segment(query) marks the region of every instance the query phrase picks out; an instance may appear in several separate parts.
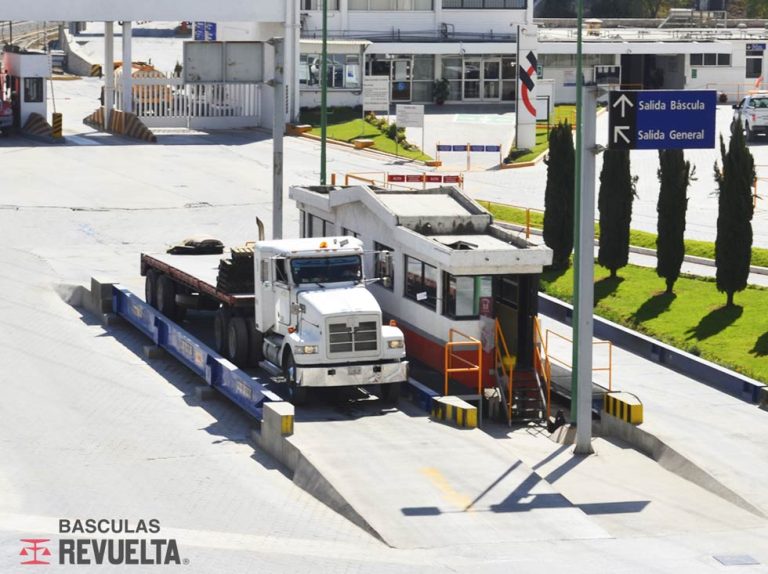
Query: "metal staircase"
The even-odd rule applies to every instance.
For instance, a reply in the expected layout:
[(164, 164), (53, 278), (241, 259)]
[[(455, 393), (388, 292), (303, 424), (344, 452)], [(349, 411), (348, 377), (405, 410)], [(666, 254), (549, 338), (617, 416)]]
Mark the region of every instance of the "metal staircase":
[(550, 414), (550, 368), (545, 345), (541, 337), (541, 331), (537, 319), (534, 326), (534, 348), (533, 367), (529, 369), (516, 369), (516, 356), (510, 354), (503, 332), (497, 319), (495, 326), (495, 360), (496, 386), (501, 402), (505, 407), (506, 423), (540, 421), (547, 419)]

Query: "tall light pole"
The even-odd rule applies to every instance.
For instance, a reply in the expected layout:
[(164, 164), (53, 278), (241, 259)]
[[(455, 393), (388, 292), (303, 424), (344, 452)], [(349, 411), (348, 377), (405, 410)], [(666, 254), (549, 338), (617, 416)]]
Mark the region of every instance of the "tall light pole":
[(321, 148), (320, 185), (326, 185), (326, 155), (327, 133), (327, 35), (328, 13), (327, 6), (328, 0), (322, 0), (322, 37), (321, 60), (321, 72), (320, 76), (321, 88)]
[(576, 85), (577, 93), (576, 118), (574, 220), (574, 258), (573, 341), (571, 403), (571, 420), (576, 422), (577, 428), (575, 454), (589, 454), (593, 452), (591, 442), (592, 350), (594, 283), (594, 244), (595, 126), (596, 102), (594, 88), (590, 91), (588, 99), (589, 105), (587, 111), (589, 117), (585, 118), (584, 109), (583, 48), (583, 0), (577, 0), (577, 46)]

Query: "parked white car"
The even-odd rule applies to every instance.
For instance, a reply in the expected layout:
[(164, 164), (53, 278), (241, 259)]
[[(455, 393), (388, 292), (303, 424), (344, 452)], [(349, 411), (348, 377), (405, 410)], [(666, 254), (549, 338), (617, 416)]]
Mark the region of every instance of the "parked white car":
[(761, 134), (768, 135), (768, 92), (756, 92), (745, 97), (737, 104), (733, 105), (734, 113), (733, 122), (741, 119), (747, 140), (753, 141), (756, 135)]

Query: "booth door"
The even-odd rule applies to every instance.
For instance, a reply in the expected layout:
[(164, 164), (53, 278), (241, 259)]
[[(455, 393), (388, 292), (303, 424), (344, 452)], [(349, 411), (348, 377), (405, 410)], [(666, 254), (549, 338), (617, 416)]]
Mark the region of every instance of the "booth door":
[(495, 277), (493, 286), (494, 310), (510, 354), (516, 357), (516, 368), (530, 368), (533, 363), (533, 323), (538, 310), (538, 275), (506, 275)]

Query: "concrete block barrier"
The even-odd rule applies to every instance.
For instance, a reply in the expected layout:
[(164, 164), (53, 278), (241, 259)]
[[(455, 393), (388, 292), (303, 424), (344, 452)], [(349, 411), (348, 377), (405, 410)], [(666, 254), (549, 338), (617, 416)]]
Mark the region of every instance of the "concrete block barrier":
[(451, 423), (461, 428), (476, 428), (478, 424), (477, 408), (457, 397), (453, 396), (446, 396), (434, 399), (431, 414), (432, 418), (439, 421)]
[(643, 406), (638, 397), (630, 393), (622, 392), (610, 392), (605, 394), (604, 408), (605, 412), (621, 420), (634, 425), (642, 424), (643, 420)]

